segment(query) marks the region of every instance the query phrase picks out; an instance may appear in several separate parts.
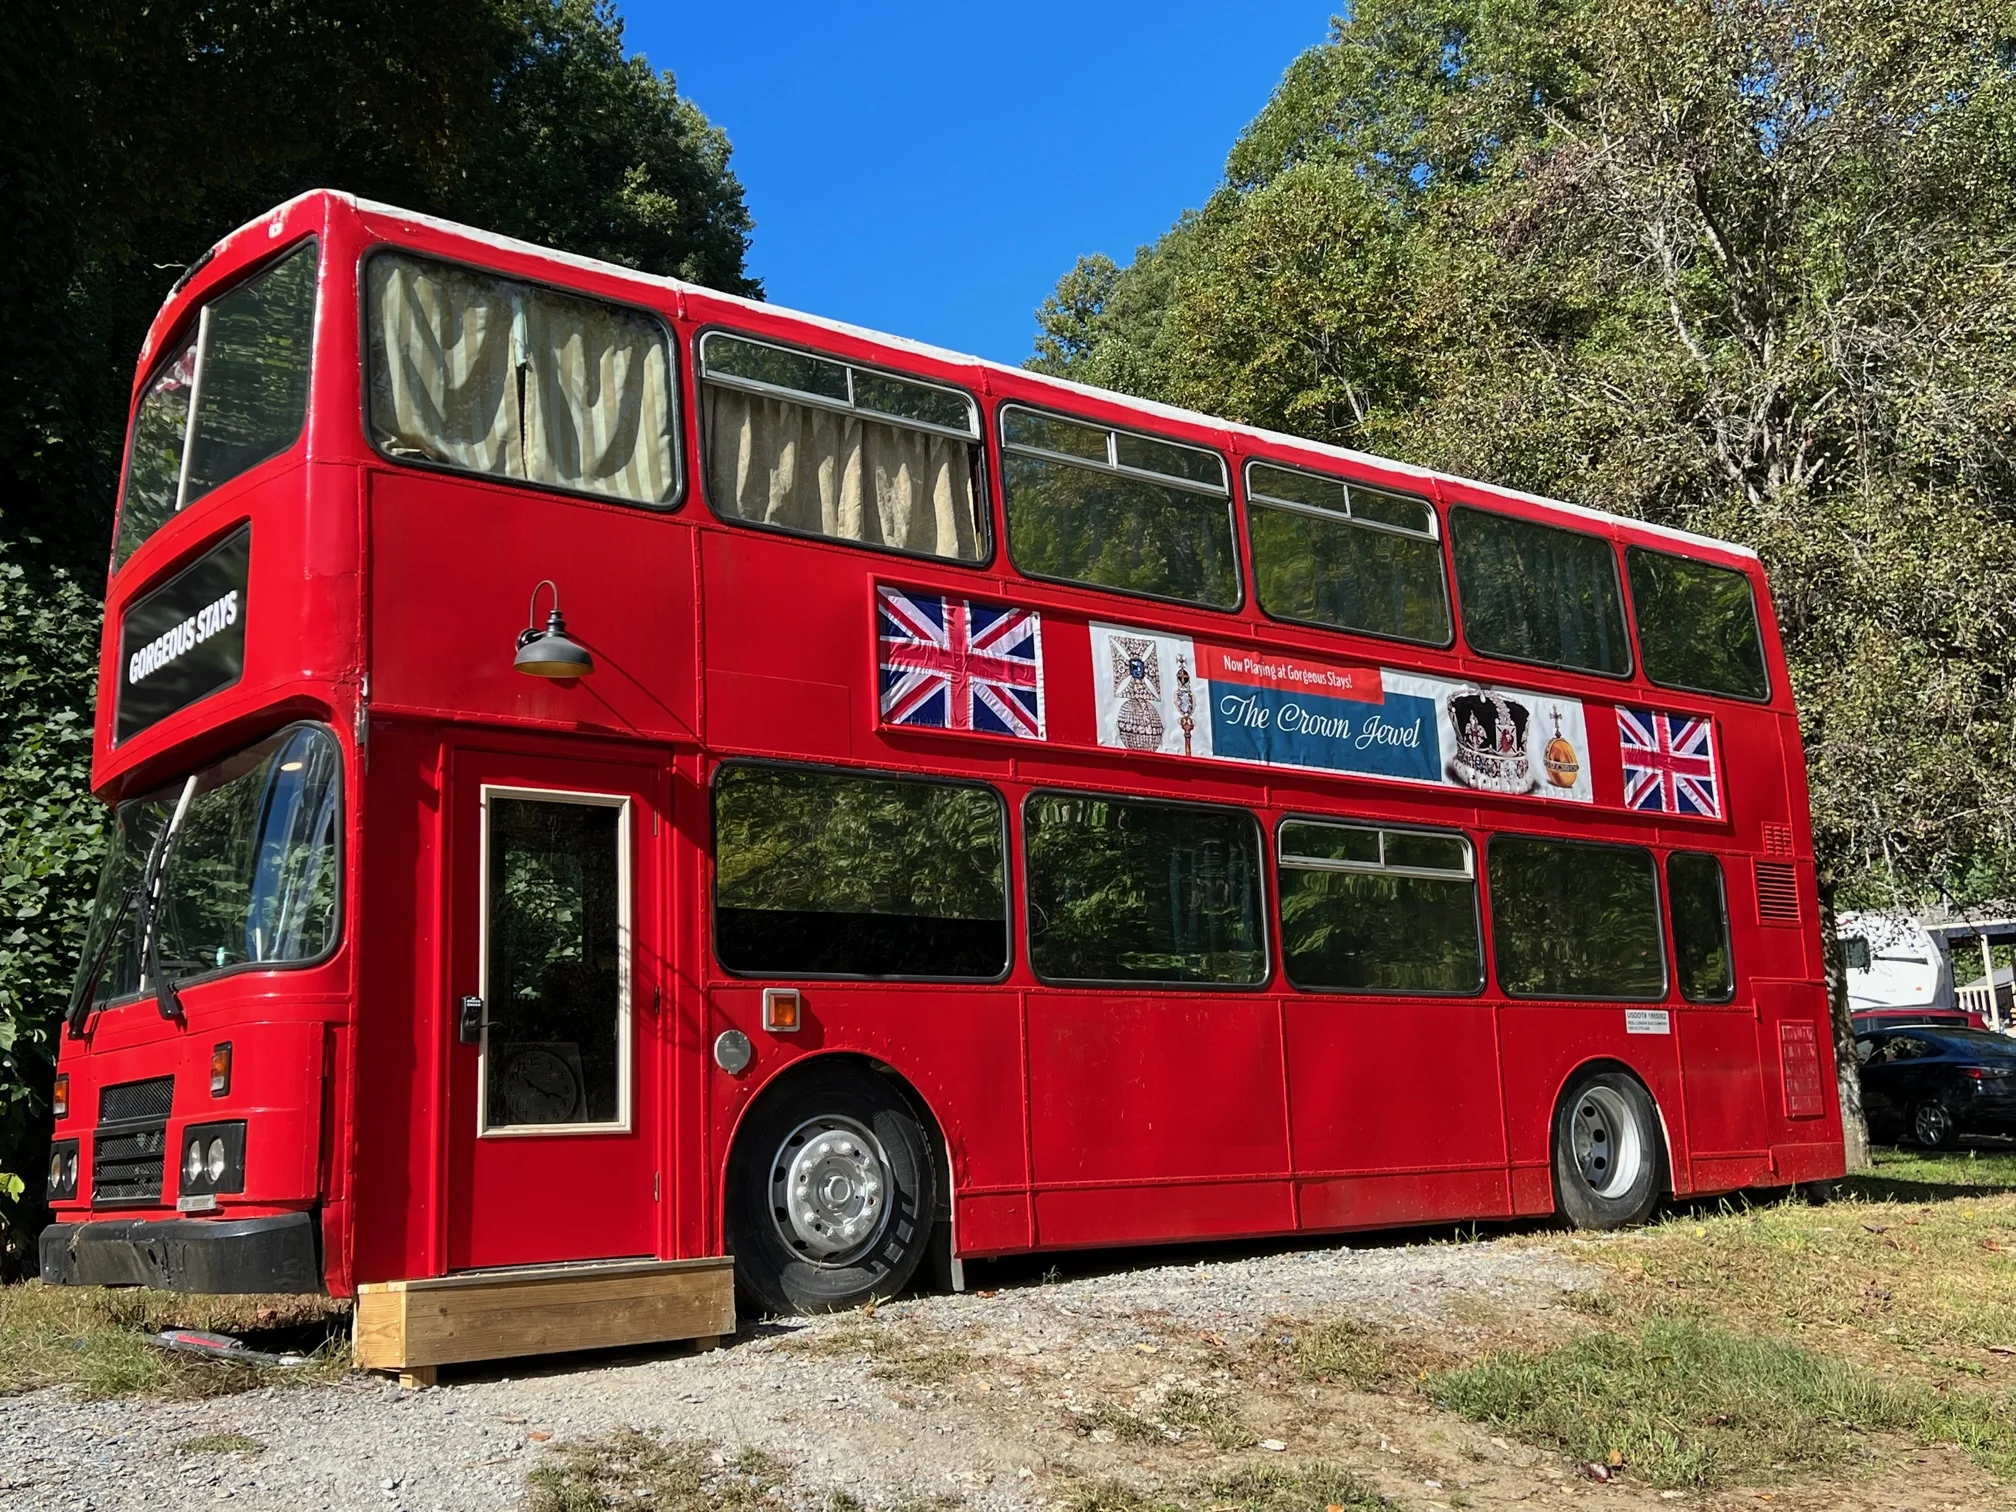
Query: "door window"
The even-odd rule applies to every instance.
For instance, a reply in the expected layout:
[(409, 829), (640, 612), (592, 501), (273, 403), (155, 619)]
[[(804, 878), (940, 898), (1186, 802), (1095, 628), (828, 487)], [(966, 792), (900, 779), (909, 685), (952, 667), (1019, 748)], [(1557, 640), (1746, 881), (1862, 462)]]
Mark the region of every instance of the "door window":
[(576, 1126), (619, 1128), (628, 1125), (629, 876), (627, 801), (490, 788), (485, 790), (484, 951), (485, 1020), (480, 1125), (485, 1132)]

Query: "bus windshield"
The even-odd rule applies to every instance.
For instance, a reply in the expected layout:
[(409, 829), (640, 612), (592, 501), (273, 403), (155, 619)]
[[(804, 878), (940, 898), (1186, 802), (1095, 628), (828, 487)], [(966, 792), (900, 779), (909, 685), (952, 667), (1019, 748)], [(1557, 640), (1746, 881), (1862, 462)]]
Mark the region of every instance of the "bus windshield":
[(316, 245), (308, 241), (259, 274), (203, 305), (195, 325), (174, 341), (146, 385), (134, 415), (115, 559), (119, 565), (166, 520), (218, 485), (290, 447), (301, 432), (306, 414), (315, 289)]
[[(156, 920), (162, 971), (176, 983), (248, 963), (273, 965), (318, 960), (334, 945), (337, 926), (340, 751), (331, 733), (319, 727), (301, 724), (197, 773), (195, 790), (163, 860)], [(118, 807), (72, 1001), (85, 994), (94, 1005), (131, 997), (143, 990), (145, 868), (176, 806), (187, 779)]]

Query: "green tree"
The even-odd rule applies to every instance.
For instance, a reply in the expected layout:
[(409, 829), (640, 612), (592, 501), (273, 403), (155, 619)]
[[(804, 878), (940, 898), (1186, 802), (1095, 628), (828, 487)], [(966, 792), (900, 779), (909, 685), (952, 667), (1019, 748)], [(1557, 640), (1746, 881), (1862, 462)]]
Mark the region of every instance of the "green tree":
[[(2004, 585), (2016, 563), (2011, 437), (2016, 428), (2016, 13), (2005, 0), (1605, 0), (1366, 0), (1303, 58), (1231, 153), (1226, 188), (1129, 267), (1070, 274), (1041, 313), (1036, 366), (1752, 544), (1770, 569), (1805, 737), (1823, 906), (2008, 892), (2016, 840), (2016, 640)], [(1312, 178), (1330, 182), (1331, 204), (1300, 186), (1300, 212), (1283, 214), (1274, 197)], [(1840, 1037), (1846, 994), (1828, 928)]]
[(750, 223), (722, 133), (641, 58), (628, 55), (611, 0), (152, 0), (18, 0), (0, 10), (0, 181), (11, 216), (0, 259), (0, 561), (0, 872), (12, 933), (0, 937), (0, 1171), (30, 1169), (50, 1070), (53, 1023), (70, 976), (102, 837), (102, 811), (88, 795), (90, 708), (100, 609), (135, 356), (146, 327), (180, 272), (227, 231), (306, 188), (330, 186), (747, 295), (762, 293), (743, 268)]

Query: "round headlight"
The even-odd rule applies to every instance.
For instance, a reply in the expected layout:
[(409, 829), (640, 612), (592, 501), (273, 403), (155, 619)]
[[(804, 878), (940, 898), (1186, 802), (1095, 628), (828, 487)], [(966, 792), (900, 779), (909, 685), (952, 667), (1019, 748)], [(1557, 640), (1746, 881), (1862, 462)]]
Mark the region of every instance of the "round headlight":
[(188, 1145), (182, 1169), (185, 1184), (194, 1184), (201, 1178), (203, 1171), (203, 1155), (201, 1141), (193, 1138)]
[(213, 1184), (219, 1181), (224, 1174), (226, 1163), (225, 1145), (221, 1138), (214, 1138), (209, 1142), (204, 1165), (204, 1173)]
[(64, 1152), (59, 1149), (52, 1152), (49, 1169), (48, 1180), (51, 1190), (60, 1191), (64, 1184), (66, 1172), (66, 1162)]

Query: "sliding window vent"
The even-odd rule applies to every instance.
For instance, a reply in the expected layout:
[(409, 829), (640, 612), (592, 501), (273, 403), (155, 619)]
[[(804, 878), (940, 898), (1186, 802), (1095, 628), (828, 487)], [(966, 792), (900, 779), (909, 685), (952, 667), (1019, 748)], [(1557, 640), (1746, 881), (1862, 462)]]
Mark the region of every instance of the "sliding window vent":
[(1790, 864), (1758, 860), (1754, 863), (1758, 918), (1763, 923), (1798, 923), (1801, 917), (1796, 869)]
[(1765, 823), (1762, 827), (1763, 846), (1766, 854), (1775, 857), (1791, 857), (1794, 853), (1792, 827), (1777, 823)]

